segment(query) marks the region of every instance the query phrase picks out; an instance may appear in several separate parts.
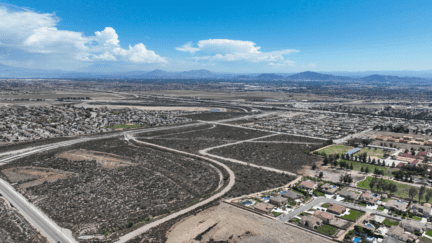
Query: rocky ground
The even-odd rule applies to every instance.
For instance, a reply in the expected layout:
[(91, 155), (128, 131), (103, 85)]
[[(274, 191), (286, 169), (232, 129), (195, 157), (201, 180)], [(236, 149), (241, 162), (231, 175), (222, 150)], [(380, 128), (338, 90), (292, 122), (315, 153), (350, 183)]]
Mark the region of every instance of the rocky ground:
[(48, 241), (39, 233), (25, 220), (23, 216), (16, 211), (9, 203), (0, 196), (0, 242), (5, 243), (15, 243), (19, 242), (38, 243), (47, 243)]
[[(107, 139), (94, 141), (54, 150), (31, 157), (23, 158), (1, 167), (1, 171), (13, 168), (30, 167), (50, 168), (79, 175), (48, 182), (24, 189), (20, 188), (20, 183), (14, 186), (33, 203), (40, 208), (62, 227), (71, 229), (75, 236), (110, 233), (132, 227), (137, 223), (162, 214), (185, 207), (216, 189), (219, 181), (219, 177), (215, 169), (200, 161), (180, 155), (144, 147), (134, 146), (122, 139)], [(77, 159), (76, 154), (82, 147), (86, 149), (86, 157), (91, 150), (97, 157)], [(1, 178), (8, 180), (7, 174), (0, 173)], [(71, 152), (75, 157), (66, 157), (65, 153), (70, 156)], [(121, 161), (128, 162), (121, 165)], [(109, 162), (115, 163), (113, 167)]]

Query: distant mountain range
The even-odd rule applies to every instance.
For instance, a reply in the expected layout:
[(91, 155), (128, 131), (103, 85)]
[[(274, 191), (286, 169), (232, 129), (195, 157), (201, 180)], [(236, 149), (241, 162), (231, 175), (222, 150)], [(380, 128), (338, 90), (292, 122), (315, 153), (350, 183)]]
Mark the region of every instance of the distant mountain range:
[(275, 81), (279, 80), (307, 81), (354, 81), (377, 82), (400, 82), (423, 81), (432, 81), (431, 79), (426, 79), (422, 77), (405, 77), (374, 74), (362, 77), (353, 75), (347, 76), (341, 76), (324, 73), (313, 72), (309, 71), (292, 74), (277, 74), (273, 73), (251, 74), (240, 75), (236, 74), (227, 74), (215, 73), (205, 69), (199, 70), (194, 70), (179, 72), (170, 72), (157, 69), (150, 71), (141, 71), (131, 70), (127, 68), (113, 66), (99, 65), (94, 65), (74, 71), (48, 70), (41, 70), (13, 67), (0, 64), (0, 78), (94, 78), (129, 79), (219, 79), (242, 80), (271, 80)]

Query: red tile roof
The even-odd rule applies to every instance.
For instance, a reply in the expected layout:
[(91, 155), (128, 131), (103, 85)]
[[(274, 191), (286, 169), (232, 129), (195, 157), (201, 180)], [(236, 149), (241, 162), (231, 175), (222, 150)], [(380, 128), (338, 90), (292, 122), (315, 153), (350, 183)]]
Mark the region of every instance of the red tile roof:
[(315, 185), (312, 181), (302, 181), (300, 185), (308, 188), (313, 189)]

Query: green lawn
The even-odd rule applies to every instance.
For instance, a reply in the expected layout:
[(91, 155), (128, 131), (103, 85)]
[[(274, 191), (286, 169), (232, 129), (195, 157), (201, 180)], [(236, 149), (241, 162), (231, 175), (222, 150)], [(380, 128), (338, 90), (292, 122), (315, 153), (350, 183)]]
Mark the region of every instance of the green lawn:
[(358, 205), (366, 207), (366, 203), (360, 202), (362, 203), (358, 203)]
[[(409, 199), (409, 191), (412, 186), (410, 185), (399, 183), (394, 181), (390, 181), (391, 183), (395, 183), (397, 185), (397, 189), (398, 189), (393, 195), (408, 199)], [(369, 176), (365, 179), (365, 180), (358, 183), (357, 186), (357, 187), (365, 189), (370, 189), (369, 184), (373, 177)], [(425, 200), (426, 199), (422, 198), (421, 202), (425, 202)], [(418, 199), (417, 195), (414, 199), (417, 200), (419, 200)], [(384, 180), (388, 182), (390, 180), (385, 179)], [(417, 189), (420, 187), (416, 187)], [(431, 200), (428, 201), (431, 202)], [(380, 180), (382, 179), (377, 179)]]
[(387, 227), (396, 226), (400, 225), (399, 224), (399, 223), (398, 221), (388, 220), (390, 219), (385, 219), (383, 222)]
[(296, 206), (296, 202), (290, 201), (288, 201), (288, 204), (292, 206)]
[(337, 228), (334, 227), (329, 225), (323, 224), (319, 229), (318, 227), (318, 231), (323, 233), (327, 235), (334, 235), (336, 233), (337, 229)]
[(277, 217), (281, 215), (282, 214), (284, 213), (277, 212), (273, 212), (271, 213), (275, 216), (273, 217)]
[(351, 220), (355, 220), (364, 214), (363, 212), (358, 211), (351, 209), (350, 210), (348, 215), (341, 216), (344, 218)]
[(349, 151), (353, 149), (353, 147), (341, 145), (333, 145), (326, 148), (319, 150), (319, 154), (326, 154), (328, 157), (328, 155), (339, 154), (341, 155), (344, 154)]
[[(387, 176), (392, 176), (392, 172), (394, 171), (398, 171), (400, 169), (394, 168), (386, 167), (374, 165), (369, 164), (365, 163), (355, 162), (344, 160), (342, 161), (346, 161), (350, 166), (352, 162), (353, 168), (353, 170), (357, 171), (361, 171), (361, 167), (363, 167), (363, 169), (366, 169), (367, 166), (369, 170), (369, 173), (373, 173), (376, 167), (379, 170), (384, 170), (384, 175)], [(389, 175), (388, 170), (390, 170), (390, 174)], [(338, 160), (341, 161), (343, 160)]]
[(384, 154), (385, 154), (385, 151), (380, 149), (376, 149), (376, 150), (372, 148), (365, 148), (367, 147), (363, 148), (357, 153), (362, 154), (366, 152), (367, 154), (367, 156), (372, 156), (370, 157), (374, 156), (379, 158), (382, 159)]
[(412, 219), (419, 221), (423, 220), (422, 219), (422, 218), (417, 216), (413, 216)]
[(384, 207), (380, 206), (378, 208), (379, 211), (383, 211), (384, 209)]
[(132, 125), (121, 124), (117, 125), (114, 125), (106, 128), (117, 129), (121, 128), (125, 129), (134, 128), (145, 127), (145, 125), (136, 124)]
[(294, 219), (290, 219), (290, 223), (291, 222), (299, 223), (300, 221), (300, 219), (296, 218), (292, 218)]
[(323, 204), (322, 207), (327, 208), (329, 207), (329, 204), (325, 203), (327, 204)]
[(426, 230), (426, 235), (431, 236), (432, 238), (432, 230), (428, 230), (427, 232)]

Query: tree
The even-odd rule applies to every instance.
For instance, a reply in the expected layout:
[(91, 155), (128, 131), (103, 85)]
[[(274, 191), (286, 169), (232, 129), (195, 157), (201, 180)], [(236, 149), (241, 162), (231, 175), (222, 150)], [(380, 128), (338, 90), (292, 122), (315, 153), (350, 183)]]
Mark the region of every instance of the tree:
[(422, 185), (419, 190), (418, 195), (419, 201), (421, 201), (421, 199), (422, 199), (426, 189), (427, 188), (423, 185)]
[(353, 170), (353, 164), (351, 162), (350, 169)]
[(329, 162), (328, 158), (326, 156), (323, 161), (323, 164), (326, 166)]
[(375, 157), (372, 161), (372, 164), (376, 164), (376, 162)]
[(319, 178), (322, 178), (323, 176), (323, 172), (320, 172), (319, 174)]
[(369, 173), (369, 168), (370, 167), (366, 166), (365, 173)]
[(370, 183), (369, 186), (371, 189), (372, 191), (373, 189), (377, 183), (377, 181), (376, 177), (373, 177), (373, 178)]
[(426, 191), (425, 198), (426, 202), (429, 202), (430, 198), (432, 198), (432, 189), (427, 189)]
[(389, 186), (389, 190), (391, 194), (395, 193), (397, 190), (398, 189), (396, 184), (394, 183), (390, 183)]
[(418, 193), (417, 189), (415, 187), (411, 187), (411, 189), (409, 191), (409, 196), (412, 202), (413, 199)]
[(364, 169), (362, 165), (361, 170), (361, 172), (364, 172)]
[(334, 160), (336, 161), (333, 161), (333, 166), (336, 167), (338, 166), (338, 161)]
[(316, 164), (313, 164), (312, 166), (312, 170), (316, 170), (317, 167)]
[(396, 166), (394, 161), (393, 160), (392, 167), (392, 168), (396, 168), (394, 167)]

